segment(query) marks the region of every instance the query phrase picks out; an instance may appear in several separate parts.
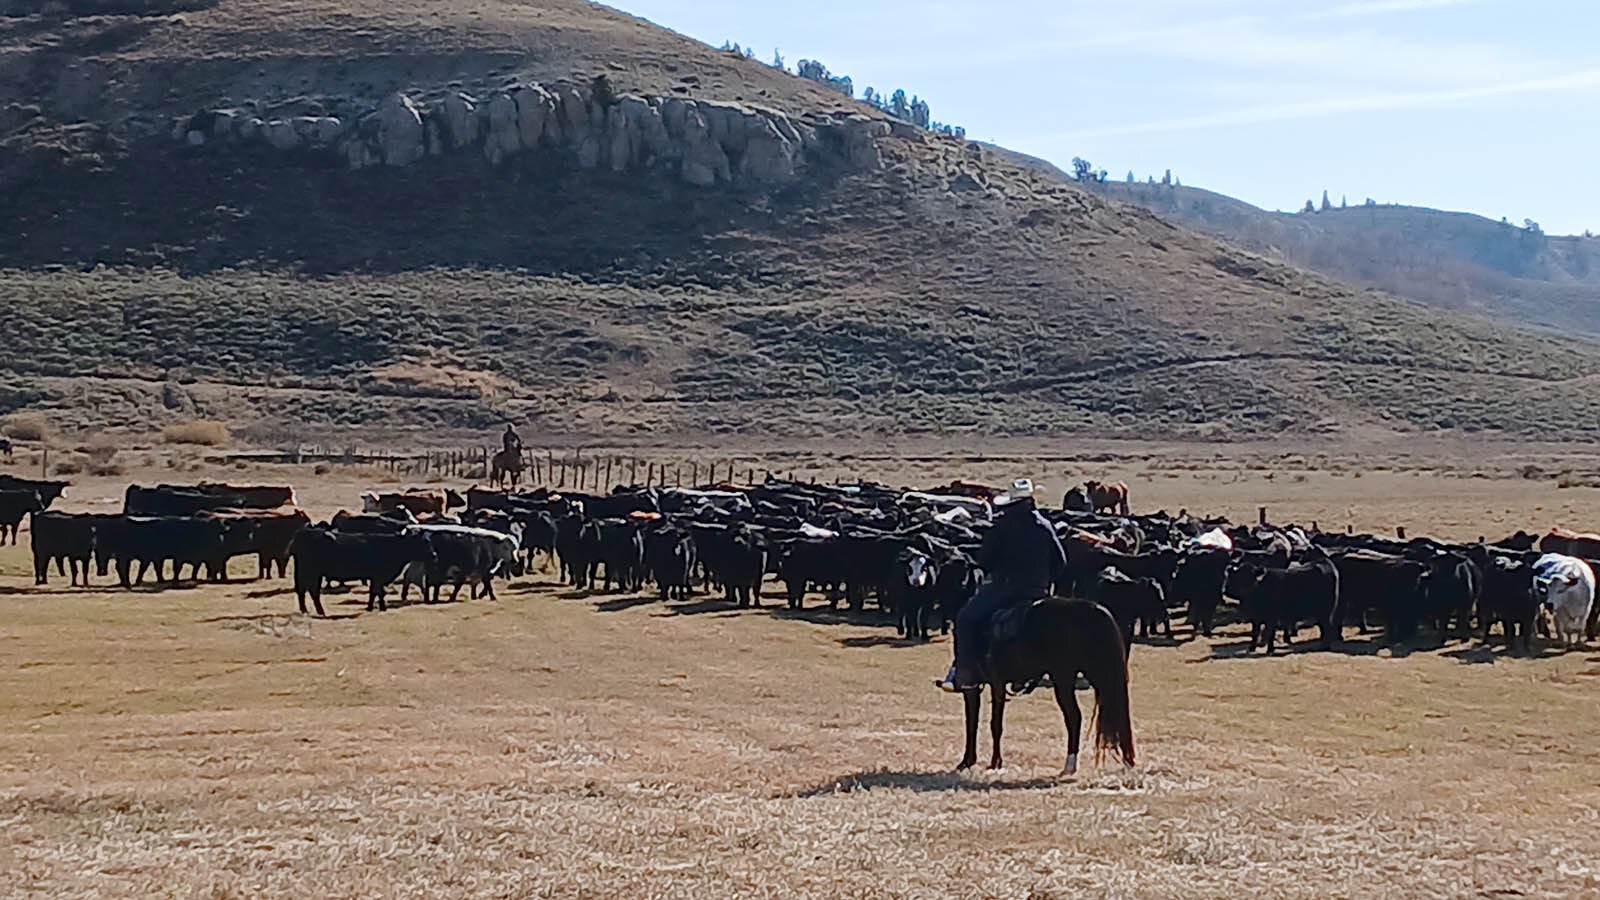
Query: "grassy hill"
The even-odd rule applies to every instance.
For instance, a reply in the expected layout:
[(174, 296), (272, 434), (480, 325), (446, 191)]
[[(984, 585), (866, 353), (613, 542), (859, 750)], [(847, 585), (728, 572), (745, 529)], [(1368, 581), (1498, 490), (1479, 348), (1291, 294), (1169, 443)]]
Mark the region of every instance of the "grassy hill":
[(1223, 439), (1293, 434), (1458, 430), (1600, 435), (1581, 388), (1600, 372), (1600, 350), (1361, 291), (1219, 243), (1020, 164), (989, 148), (901, 128), (881, 141), (882, 169), (816, 172), (782, 189), (697, 188), (649, 174), (597, 171), (521, 157), (496, 166), (452, 156), (352, 171), (313, 160), (193, 153), (159, 129), (135, 127), (245, 98), (287, 103), (453, 86), (473, 92), (511, 81), (606, 78), (620, 91), (759, 104), (800, 116), (850, 104), (822, 88), (604, 8), (570, 0), (509, 3), (232, 0), (166, 14), (0, 18), (0, 182), (10, 223), (0, 235), (0, 282), (9, 341), (0, 361), (0, 410), (42, 409), (63, 425), (143, 429), (183, 416), (225, 417), (266, 441), (325, 435), (333, 429), (425, 431), (486, 427), (510, 415), (550, 434), (647, 440), (723, 434), (789, 439), (907, 434), (1081, 435)]

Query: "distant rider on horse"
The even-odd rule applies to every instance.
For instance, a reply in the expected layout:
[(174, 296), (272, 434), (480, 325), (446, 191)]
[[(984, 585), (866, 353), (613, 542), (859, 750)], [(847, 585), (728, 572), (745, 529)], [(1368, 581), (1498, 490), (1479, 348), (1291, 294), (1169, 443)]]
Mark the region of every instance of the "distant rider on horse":
[(503, 448), (507, 455), (514, 459), (519, 458), (523, 446), (522, 441), (512, 425), (508, 423), (502, 437)]
[(1028, 604), (1047, 595), (1066, 565), (1065, 552), (1051, 524), (1038, 512), (1033, 498), (1034, 486), (1030, 479), (1017, 479), (1010, 489), (992, 502), (1000, 512), (981, 542), (977, 563), (986, 578), (957, 616), (954, 632), (954, 665), (936, 684), (948, 693), (981, 688), (983, 662), (987, 654), (991, 623), (999, 611)]

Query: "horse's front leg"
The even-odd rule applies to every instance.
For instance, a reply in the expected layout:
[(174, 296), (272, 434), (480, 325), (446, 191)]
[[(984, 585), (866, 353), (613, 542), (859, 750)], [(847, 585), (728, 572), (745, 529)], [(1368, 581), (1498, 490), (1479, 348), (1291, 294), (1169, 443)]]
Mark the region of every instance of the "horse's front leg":
[(1082, 713), (1077, 701), (1075, 692), (1076, 674), (1064, 679), (1056, 679), (1054, 690), (1057, 702), (1064, 716), (1067, 738), (1068, 751), (1063, 776), (1072, 776), (1077, 773), (1081, 746)]
[(982, 693), (976, 690), (970, 690), (963, 693), (965, 712), (965, 746), (964, 755), (958, 766), (958, 771), (969, 769), (976, 763), (976, 745)]
[(991, 723), (992, 753), (989, 770), (998, 770), (1004, 767), (1001, 751), (1001, 740), (1003, 732), (1003, 723), (1006, 700), (1005, 691), (1005, 686), (1001, 684), (994, 684), (991, 688)]

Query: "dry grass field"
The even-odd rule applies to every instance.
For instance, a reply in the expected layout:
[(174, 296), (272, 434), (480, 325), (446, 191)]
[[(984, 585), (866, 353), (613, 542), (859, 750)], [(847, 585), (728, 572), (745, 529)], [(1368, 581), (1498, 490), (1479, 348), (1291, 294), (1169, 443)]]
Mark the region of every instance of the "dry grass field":
[[(960, 705), (928, 684), (947, 661), (948, 643), (906, 647), (877, 622), (808, 611), (733, 611), (717, 601), (661, 604), (634, 597), (572, 595), (543, 573), (517, 582), (500, 600), (369, 614), (348, 594), (325, 621), (297, 616), (283, 582), (133, 592), (32, 587), (24, 548), (0, 550), (0, 871), (3, 896), (644, 897), (1334, 897), (1595, 896), (1600, 886), (1594, 839), (1600, 820), (1600, 658), (1591, 650), (1523, 660), (1461, 643), (1396, 656), (1354, 639), (1345, 652), (1242, 657), (1240, 633), (1133, 650), (1132, 680), (1139, 767), (1088, 766), (1077, 778), (1059, 778), (1065, 744), (1055, 705), (1033, 697), (1011, 707), (1007, 771), (959, 776)], [(1472, 536), (1581, 518), (1600, 501), (1597, 490), (1508, 477), (1493, 465), (1416, 464), (1417, 471), (1300, 471), (1259, 458), (1190, 469), (1194, 458), (1127, 455), (1104, 468), (1133, 482), (1137, 506), (1248, 512), (1269, 503), (1277, 517), (1376, 527), (1400, 516), (1413, 531)], [(912, 481), (962, 474), (1085, 472), (1081, 462), (826, 460)], [(203, 470), (187, 475), (295, 481), (312, 513), (325, 515), (376, 478), (341, 468), (317, 478), (307, 469)], [(128, 479), (172, 478), (167, 469), (85, 480), (67, 496), (67, 508), (106, 509)]]

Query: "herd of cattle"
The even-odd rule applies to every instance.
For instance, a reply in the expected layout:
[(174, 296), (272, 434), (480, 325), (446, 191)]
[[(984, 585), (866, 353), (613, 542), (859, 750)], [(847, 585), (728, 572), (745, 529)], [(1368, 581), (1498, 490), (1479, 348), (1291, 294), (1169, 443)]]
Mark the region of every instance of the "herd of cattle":
[[(431, 603), (449, 586), (454, 601), (464, 585), (494, 598), (494, 580), (514, 578), (546, 559), (576, 588), (636, 593), (651, 584), (662, 600), (685, 600), (698, 591), (717, 591), (737, 606), (760, 605), (771, 576), (790, 609), (814, 594), (859, 610), (873, 599), (906, 638), (926, 639), (931, 628), (945, 629), (982, 578), (980, 550), (996, 490), (958, 482), (930, 491), (783, 482), (706, 489), (622, 488), (610, 494), (428, 490), (362, 495), (362, 510), (315, 524), (295, 504), (291, 488), (216, 485), (128, 487), (120, 514), (76, 514), (48, 511), (67, 484), (0, 476), (0, 544), (29, 515), (36, 582), (46, 584), (51, 565), (75, 585), (114, 573), (123, 587), (188, 577), (225, 580), (231, 558), (254, 556), (259, 578), (292, 576), (301, 611), (326, 615), (320, 598), (326, 584), (365, 583), (369, 608), (387, 609), (386, 591), (398, 582), (403, 603), (413, 586)], [(1486, 643), (1498, 623), (1509, 648), (1531, 651), (1536, 630), (1568, 645), (1596, 637), (1594, 560), (1600, 560), (1600, 537), (1560, 531), (1464, 544), (1238, 525), (1181, 514), (1130, 515), (1125, 485), (1090, 483), (1068, 493), (1062, 509), (1042, 509), (1061, 537), (1068, 557), (1056, 593), (1090, 598), (1110, 609), (1128, 640), (1172, 631), (1172, 614), (1182, 612), (1195, 632), (1209, 635), (1220, 622), (1235, 621), (1251, 626), (1251, 649), (1293, 641), (1304, 626), (1316, 625), (1321, 647), (1337, 646), (1346, 627), (1379, 628), (1394, 642), (1409, 642), (1429, 631), (1444, 639), (1478, 633)]]

